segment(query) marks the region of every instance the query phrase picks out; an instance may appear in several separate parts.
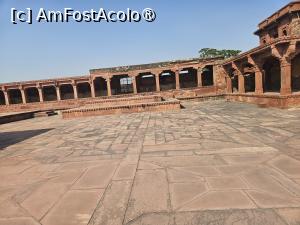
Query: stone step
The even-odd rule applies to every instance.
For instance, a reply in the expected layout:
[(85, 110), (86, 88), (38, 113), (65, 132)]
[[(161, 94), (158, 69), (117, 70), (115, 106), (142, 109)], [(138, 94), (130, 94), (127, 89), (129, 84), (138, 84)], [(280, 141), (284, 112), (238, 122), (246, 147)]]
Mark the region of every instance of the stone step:
[(34, 118), (45, 117), (47, 117), (57, 115), (57, 113), (56, 112), (51, 110), (52, 111), (46, 111), (38, 112), (34, 113)]

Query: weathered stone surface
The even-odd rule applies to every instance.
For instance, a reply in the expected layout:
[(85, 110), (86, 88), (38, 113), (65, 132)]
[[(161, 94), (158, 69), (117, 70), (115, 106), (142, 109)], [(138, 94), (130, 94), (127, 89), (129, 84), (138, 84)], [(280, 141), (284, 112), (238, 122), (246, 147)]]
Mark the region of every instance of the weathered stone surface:
[(300, 208), (286, 208), (284, 209), (276, 209), (276, 212), (290, 225), (299, 225), (300, 223)]
[(40, 223), (29, 217), (28, 218), (24, 217), (25, 218), (14, 218), (0, 219), (0, 225), (40, 225)]
[(180, 209), (180, 211), (191, 211), (210, 210), (214, 210), (235, 209), (248, 209), (257, 207), (253, 204), (253, 203), (247, 196), (246, 194), (240, 191), (214, 191), (206, 193), (202, 196), (200, 196)]
[(175, 210), (187, 203), (191, 201), (198, 196), (206, 192), (208, 190), (207, 189), (204, 182), (197, 182), (199, 183), (193, 182), (195, 183), (178, 183), (170, 184), (171, 203), (172, 203), (173, 210)]
[(138, 171), (136, 174), (136, 178), (133, 185), (132, 192), (129, 203), (125, 219), (126, 223), (130, 221), (145, 213), (154, 212), (165, 212), (170, 210), (168, 203), (169, 199), (168, 189), (167, 176), (164, 170), (156, 170), (154, 171)]
[(103, 190), (99, 190), (69, 191), (46, 216), (42, 221), (42, 224), (49, 225), (62, 225), (66, 224), (74, 225), (87, 224), (89, 221), (95, 208), (103, 193)]
[(28, 212), (38, 220), (40, 220), (48, 211), (63, 195), (68, 189), (66, 185), (65, 184), (49, 183), (51, 182), (47, 183), (46, 183), (39, 188), (34, 192), (23, 202), (21, 204)]
[(134, 178), (137, 166), (138, 165), (135, 165), (121, 164), (118, 168), (113, 178), (113, 180), (133, 180)]
[(209, 177), (206, 179), (211, 190), (226, 190), (243, 189), (247, 189), (247, 185), (238, 177), (219, 177), (215, 178), (211, 177), (210, 179)]
[(113, 181), (110, 187), (106, 191), (103, 199), (99, 204), (96, 209), (90, 222), (89, 221), (89, 225), (103, 225), (101, 224), (110, 225), (119, 225), (123, 224), (123, 219), (124, 221), (125, 214), (127, 207), (129, 196), (131, 189), (132, 181)]
[(103, 166), (102, 165), (88, 169), (86, 172), (78, 181), (73, 187), (73, 189), (79, 189), (96, 188), (100, 189), (101, 188), (106, 188), (112, 178), (117, 166), (117, 163), (113, 162), (112, 162), (110, 166), (107, 165)]
[[(191, 102), (184, 103), (185, 109), (180, 112), (156, 113), (146, 113), (62, 121), (59, 117), (43, 118), (2, 125), (3, 132), (17, 132), (26, 129), (34, 130), (56, 128), (53, 130), (12, 145), (0, 151), (0, 167), (9, 169), (0, 171), (0, 224), (35, 224), (40, 217), (42, 224), (65, 224), (61, 221), (79, 224), (116, 224), (177, 225), (218, 223), (229, 225), (243, 224), (251, 225), (262, 224), (267, 225), (295, 223), (300, 206), (298, 168), (299, 161), (298, 142), (300, 127), (299, 118), (300, 110), (296, 109), (285, 111), (273, 109), (259, 109), (252, 105), (247, 105), (218, 101), (205, 103)], [(159, 145), (162, 151), (143, 151), (144, 147)], [(201, 146), (196, 150), (183, 150), (187, 146)]]

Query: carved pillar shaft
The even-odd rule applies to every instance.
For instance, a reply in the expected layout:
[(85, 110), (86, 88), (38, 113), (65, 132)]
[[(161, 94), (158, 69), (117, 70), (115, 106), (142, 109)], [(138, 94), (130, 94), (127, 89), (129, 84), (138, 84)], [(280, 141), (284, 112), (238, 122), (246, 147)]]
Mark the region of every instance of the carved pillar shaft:
[(179, 90), (180, 88), (180, 83), (179, 70), (177, 70), (175, 71), (175, 75), (176, 89)]
[(94, 98), (95, 98), (95, 92), (94, 83), (92, 80), (90, 83), (91, 93), (91, 97)]
[(199, 68), (195, 71), (197, 71), (197, 77), (198, 87), (202, 87), (203, 86), (202, 81), (202, 68)]
[(60, 89), (58, 85), (56, 88), (57, 100), (60, 101), (61, 99)]
[(5, 89), (3, 92), (4, 92), (5, 102), (6, 105), (9, 105), (10, 104), (9, 101), (8, 93)]
[(156, 86), (156, 91), (159, 92), (160, 92), (160, 85), (159, 74), (155, 74)]
[(107, 92), (108, 96), (112, 96), (111, 85), (111, 81), (110, 83), (111, 79), (109, 78), (106, 79), (107, 85)]
[(26, 100), (25, 91), (24, 89), (20, 89), (22, 98), (22, 103), (25, 104), (26, 104)]
[(243, 75), (241, 74), (239, 75), (238, 76), (238, 85), (239, 93), (245, 93), (245, 80)]
[(74, 99), (78, 99), (78, 93), (76, 84), (71, 85), (73, 86), (74, 98)]
[(136, 77), (132, 77), (133, 91), (134, 94), (137, 94), (137, 88)]
[(40, 102), (44, 102), (42, 88), (40, 87), (38, 87), (38, 90)]
[(286, 60), (281, 60), (281, 88), (280, 93), (283, 95), (291, 94), (291, 81), (292, 71), (291, 62), (290, 62)]
[(232, 81), (230, 77), (228, 76), (226, 76), (227, 91), (228, 93), (232, 93)]
[(261, 70), (260, 69), (256, 69), (255, 74), (255, 93), (258, 94), (262, 94), (263, 92), (263, 74)]

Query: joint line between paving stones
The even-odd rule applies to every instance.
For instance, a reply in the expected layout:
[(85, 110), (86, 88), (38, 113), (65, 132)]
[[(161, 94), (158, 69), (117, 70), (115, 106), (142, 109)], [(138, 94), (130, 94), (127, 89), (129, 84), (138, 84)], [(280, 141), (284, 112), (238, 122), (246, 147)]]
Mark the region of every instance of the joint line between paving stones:
[(93, 218), (95, 213), (97, 210), (101, 205), (101, 204), (105, 197), (107, 191), (109, 190), (112, 185), (112, 180), (121, 163), (122, 160), (120, 160), (120, 161), (116, 167), (113, 174), (111, 179), (109, 183), (106, 187), (105, 190), (102, 195), (98, 203), (94, 209), (89, 220), (87, 224), (91, 224), (89, 223), (91, 222)]
[[(122, 222), (122, 224), (124, 224), (126, 217), (127, 212), (129, 204), (133, 189), (136, 178), (136, 177), (138, 170), (140, 162), (141, 153), (143, 152), (144, 145), (142, 144), (141, 149), (139, 153), (139, 155), (136, 169), (134, 177), (132, 181), (132, 182), (128, 198), (125, 211), (124, 214)], [(146, 127), (145, 131), (147, 130), (151, 116), (150, 114), (148, 121), (147, 122), (147, 129)], [(144, 142), (145, 138), (145, 133), (147, 132), (145, 132), (143, 136), (143, 140), (142, 143)], [(135, 136), (137, 132), (136, 130), (135, 134)]]
[[(41, 222), (45, 217), (58, 203), (68, 191), (70, 191), (73, 185), (87, 172), (88, 168), (72, 183), (60, 197), (60, 198), (57, 199), (53, 204), (43, 215), (39, 221)], [(51, 181), (51, 178), (50, 179)]]

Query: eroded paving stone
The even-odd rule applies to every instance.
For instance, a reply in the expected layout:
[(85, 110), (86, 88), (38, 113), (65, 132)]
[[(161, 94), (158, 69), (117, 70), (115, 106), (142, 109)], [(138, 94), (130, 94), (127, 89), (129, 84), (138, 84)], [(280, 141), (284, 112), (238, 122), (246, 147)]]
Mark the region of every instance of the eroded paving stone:
[(113, 181), (111, 185), (107, 189), (102, 200), (97, 207), (89, 224), (90, 225), (121, 225), (124, 219), (130, 193), (132, 181)]
[(113, 176), (116, 169), (118, 165), (118, 162), (111, 162), (111, 164), (109, 165), (102, 165), (88, 169), (85, 173), (72, 188), (75, 189), (83, 189), (98, 188), (98, 189), (102, 188), (106, 188)]
[(299, 225), (300, 223), (300, 208), (284, 208), (282, 209), (276, 209), (276, 212), (290, 225)]
[(198, 175), (189, 172), (183, 171), (179, 169), (167, 169), (169, 180), (171, 182), (195, 182), (204, 181), (204, 179), (200, 176), (196, 176)]
[(294, 159), (290, 157), (283, 155), (281, 155), (279, 156), (270, 162), (270, 164), (277, 168), (281, 171), (288, 175), (289, 177), (294, 178), (300, 178), (300, 161)]
[(204, 166), (222, 165), (226, 165), (226, 164), (219, 156), (211, 155), (207, 155), (203, 156), (180, 156), (160, 157), (144, 157), (143, 160), (145, 161), (154, 163), (161, 166), (168, 167), (183, 167)]
[(40, 225), (40, 223), (32, 218), (28, 217), (29, 218), (24, 217), (26, 218), (14, 218), (0, 219), (0, 225)]
[(173, 209), (175, 210), (194, 199), (195, 198), (200, 195), (206, 192), (208, 190), (207, 189), (204, 182), (200, 182), (196, 183), (176, 183), (170, 184), (170, 189), (171, 201)]
[(154, 212), (165, 212), (170, 210), (168, 202), (169, 202), (169, 196), (168, 189), (167, 176), (164, 170), (157, 170), (153, 171), (147, 170), (141, 170), (137, 171), (129, 202), (128, 208), (126, 213), (125, 222), (128, 222), (132, 220), (145, 213)]
[(28, 212), (38, 220), (40, 220), (45, 214), (62, 196), (67, 190), (68, 189), (67, 185), (63, 184), (51, 183), (49, 182), (44, 184), (39, 188), (32, 193), (29, 197), (24, 200), (21, 204)]
[(121, 163), (116, 172), (113, 178), (113, 180), (133, 180), (136, 171), (137, 165), (130, 165), (122, 163)]
[(191, 213), (177, 213), (175, 216), (175, 221), (174, 225), (211, 225), (209, 224), (218, 225), (288, 225), (285, 221), (272, 210), (251, 209), (249, 210), (237, 210), (215, 211), (207, 211)]
[(42, 222), (43, 225), (65, 225), (66, 223), (69, 225), (86, 225), (89, 221), (95, 208), (96, 208), (98, 202), (102, 196), (104, 189), (100, 189), (98, 190), (90, 190), (80, 191), (76, 190), (70, 191), (65, 195), (43, 219)]
[(189, 211), (210, 210), (214, 210), (235, 209), (249, 209), (254, 208), (256, 207), (253, 202), (249, 199), (247, 195), (241, 191), (233, 190), (230, 190), (226, 191), (213, 191), (206, 193), (187, 204), (180, 209), (180, 211)]
[(211, 190), (225, 190), (242, 189), (246, 189), (247, 187), (247, 185), (238, 177), (208, 177), (206, 179)]

